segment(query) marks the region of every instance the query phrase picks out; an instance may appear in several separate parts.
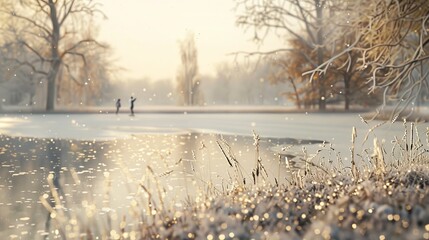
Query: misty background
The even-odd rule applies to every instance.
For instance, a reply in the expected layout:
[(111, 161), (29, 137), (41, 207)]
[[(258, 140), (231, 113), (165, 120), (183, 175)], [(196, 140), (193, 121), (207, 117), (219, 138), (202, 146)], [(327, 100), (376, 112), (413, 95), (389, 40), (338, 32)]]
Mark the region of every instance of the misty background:
[[(267, 78), (271, 67), (267, 65), (249, 66), (239, 66), (226, 63), (223, 63), (218, 65), (218, 70), (215, 76), (207, 75), (201, 76), (200, 89), (203, 99), (201, 106), (220, 105), (294, 105), (286, 100), (285, 93), (289, 88), (286, 83), (278, 84), (271, 84)], [(112, 80), (108, 78), (101, 80), (102, 84), (102, 88), (97, 95), (93, 95), (93, 91), (86, 91), (77, 87), (74, 96), (66, 95), (59, 101), (62, 107), (93, 106), (107, 107), (109, 106), (113, 107), (117, 98), (120, 98), (123, 102), (123, 107), (128, 107), (127, 102), (131, 95), (138, 99), (137, 106), (152, 105), (179, 105), (180, 94), (178, 93), (173, 79), (169, 79), (153, 80), (147, 77), (140, 79), (122, 79)], [(30, 107), (34, 109), (43, 109), (46, 94), (45, 85), (42, 80), (36, 81), (22, 73), (12, 77), (14, 81), (5, 81), (1, 83), (0, 93), (3, 106), (13, 105), (25, 108)], [(9, 77), (2, 74), (3, 79)]]
[[(362, 15), (350, 13), (348, 1), (332, 2), (337, 8), (326, 7), (329, 1), (309, 0), (303, 4), (293, 1), (284, 1), (285, 6), (276, 2), (224, 1), (217, 5), (205, 4), (195, 0), (180, 4), (169, 2), (164, 5), (133, 2), (126, 6), (129, 14), (120, 13), (112, 1), (106, 1), (105, 6), (96, 1), (82, 2), (74, 0), (65, 0), (54, 2), (1, 0), (0, 14), (2, 35), (0, 39), (0, 108), (52, 111), (60, 109), (70, 109), (77, 110), (89, 107), (114, 107), (116, 99), (122, 99), (124, 108), (131, 96), (138, 98), (135, 106), (242, 106), (280, 106), (322, 110), (333, 108), (348, 110), (354, 108), (373, 108), (390, 101), (405, 105), (419, 106), (425, 104), (428, 98), (426, 58), (410, 59), (427, 46), (415, 45), (420, 41), (417, 33), (410, 33), (402, 40), (413, 49), (396, 43), (396, 55), (390, 55), (383, 63), (377, 62), (380, 57), (361, 61), (366, 57), (359, 47), (350, 48), (352, 42), (359, 38), (352, 29), (359, 26)], [(116, 51), (124, 51), (126, 46), (131, 47), (126, 51), (136, 53), (132, 58), (118, 58)], [(404, 66), (392, 67), (388, 64), (409, 60)], [(110, 17), (122, 24), (103, 24)], [(156, 73), (146, 77), (145, 72), (153, 72), (151, 68), (157, 69)], [(361, 13), (366, 11), (363, 6), (357, 5)], [(106, 27), (112, 38), (106, 39)], [(392, 30), (386, 30), (386, 42)], [(374, 57), (383, 52), (374, 52)]]

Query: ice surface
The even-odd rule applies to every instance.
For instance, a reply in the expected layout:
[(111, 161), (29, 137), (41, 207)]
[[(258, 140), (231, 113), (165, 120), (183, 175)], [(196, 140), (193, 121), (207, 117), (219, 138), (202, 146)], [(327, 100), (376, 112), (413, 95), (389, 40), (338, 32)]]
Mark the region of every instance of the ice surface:
[[(133, 135), (149, 134), (182, 133), (190, 132), (227, 133), (234, 135), (240, 135), (251, 136), (253, 130), (262, 137), (308, 139), (323, 140), (333, 143), (337, 148), (347, 152), (351, 142), (352, 126), (357, 128), (358, 138), (357, 142), (362, 141), (371, 127), (380, 123), (376, 121), (364, 124), (356, 113), (314, 113), (302, 114), (298, 113), (284, 114), (277, 113), (273, 114), (185, 114), (142, 114), (131, 117), (125, 114), (121, 115), (107, 114), (59, 114), (5, 115), (0, 118), (0, 134), (44, 138), (60, 138), (86, 140), (105, 140), (119, 138), (127, 138)], [(380, 139), (393, 140), (394, 135), (398, 137), (403, 135), (404, 129), (402, 122), (387, 123), (371, 132), (371, 137), (375, 136)], [(428, 124), (423, 123), (416, 126), (424, 132)]]

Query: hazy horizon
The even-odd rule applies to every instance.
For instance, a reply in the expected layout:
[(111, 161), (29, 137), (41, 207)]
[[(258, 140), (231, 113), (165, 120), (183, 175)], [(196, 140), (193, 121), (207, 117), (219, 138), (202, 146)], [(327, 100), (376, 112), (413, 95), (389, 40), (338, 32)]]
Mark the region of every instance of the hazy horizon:
[[(102, 5), (102, 10), (106, 15), (108, 19), (101, 21), (100, 28), (100, 39), (108, 43), (112, 47), (116, 64), (125, 69), (119, 73), (118, 78), (123, 78), (127, 80), (139, 80), (143, 78), (148, 78), (152, 80), (169, 79), (174, 79), (180, 62), (179, 55), (179, 46), (178, 42), (186, 36), (187, 32), (193, 32), (195, 36), (200, 73), (204, 75), (214, 75), (217, 65), (223, 62), (234, 62), (234, 57), (227, 54), (237, 51), (254, 51), (258, 49), (258, 45), (251, 41), (253, 31), (245, 32), (243, 28), (239, 28), (235, 24), (234, 2), (230, 0), (219, 0), (215, 2), (207, 0), (186, 0), (178, 2), (173, 0), (157, 1), (149, 1), (130, 0), (125, 3), (120, 1), (110, 0), (103, 0)], [(261, 48), (265, 50), (274, 49), (282, 45), (282, 40), (271, 36)]]

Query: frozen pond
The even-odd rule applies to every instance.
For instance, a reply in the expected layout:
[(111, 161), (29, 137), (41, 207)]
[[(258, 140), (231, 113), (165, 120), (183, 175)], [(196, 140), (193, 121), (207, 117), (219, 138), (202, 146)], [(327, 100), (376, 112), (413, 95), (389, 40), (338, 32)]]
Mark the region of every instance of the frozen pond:
[[(218, 114), (214, 113), (206, 114), (142, 114), (131, 117), (125, 114), (121, 115), (105, 114), (53, 114), (47, 115), (41, 114), (27, 115), (12, 114), (0, 116), (0, 133), (5, 135), (47, 138), (61, 138), (87, 140), (102, 140), (124, 138), (134, 135), (150, 133), (184, 133), (191, 132), (214, 133), (227, 133), (233, 135), (251, 135), (253, 130), (262, 137), (322, 139), (338, 144), (349, 143), (352, 127), (356, 127), (360, 136), (365, 135), (369, 128), (380, 122), (374, 121), (367, 124), (362, 122), (357, 113), (314, 113), (302, 114), (298, 113), (282, 114), (278, 113), (272, 114)], [(389, 138), (397, 134), (402, 135), (403, 131), (402, 122), (392, 124), (388, 124), (376, 129), (375, 133), (380, 138)], [(418, 125), (424, 128), (427, 124)]]
[[(41, 198), (49, 202), (51, 198), (50, 188), (55, 187), (62, 196), (66, 209), (82, 209), (82, 212), (67, 212), (73, 216), (91, 215), (102, 219), (107, 212), (114, 211), (119, 215), (126, 214), (130, 205), (141, 190), (141, 185), (152, 191), (161, 191), (166, 194), (166, 202), (172, 205), (181, 203), (186, 196), (207, 190), (208, 183), (212, 183), (211, 191), (222, 191), (237, 174), (235, 167), (231, 167), (231, 155), (236, 158), (247, 185), (253, 185), (252, 172), (258, 155), (252, 131), (260, 135), (259, 156), (264, 166), (266, 182), (285, 181), (288, 175), (283, 150), (287, 149), (288, 153), (299, 154), (302, 147), (306, 147), (310, 154), (321, 148), (323, 140), (328, 142), (347, 159), (353, 125), (358, 129), (358, 143), (362, 141), (369, 128), (380, 122), (363, 123), (357, 114), (144, 114), (131, 117), (126, 115), (100, 114), (5, 115), (0, 118), (0, 191), (0, 238), (25, 238), (32, 236), (42, 238), (49, 223), (48, 213), (41, 203)], [(389, 143), (395, 136), (402, 137), (404, 130), (402, 123), (388, 123), (375, 130), (373, 134)], [(422, 137), (428, 124), (418, 124)], [(370, 142), (365, 145), (357, 145), (358, 150), (366, 147)], [(47, 179), (50, 175), (53, 179), (50, 186)]]
[[(349, 153), (351, 139), (352, 127), (357, 127), (357, 143), (363, 143), (366, 135), (371, 138), (385, 139), (387, 144), (396, 137), (401, 137), (404, 133), (404, 127), (401, 122), (389, 123), (384, 124), (369, 133), (370, 128), (382, 123), (376, 120), (365, 124), (357, 113), (310, 113), (306, 114), (294, 113), (286, 114), (282, 113), (268, 114), (217, 114), (213, 113), (207, 114), (137, 114), (134, 118), (124, 114), (117, 115), (116, 114), (57, 114), (45, 115), (41, 114), (27, 115), (3, 115), (0, 119), (0, 133), (5, 135), (44, 138), (56, 138), (80, 140), (107, 140), (123, 138), (144, 134), (163, 134), (216, 133), (245, 136), (252, 136), (252, 131), (265, 138), (283, 138), (308, 139), (328, 141), (333, 144), (334, 148), (346, 157)], [(427, 123), (416, 124), (420, 133), (423, 137), (426, 131)], [(364, 147), (371, 146), (372, 141), (366, 141)], [(363, 145), (356, 144), (358, 148)]]

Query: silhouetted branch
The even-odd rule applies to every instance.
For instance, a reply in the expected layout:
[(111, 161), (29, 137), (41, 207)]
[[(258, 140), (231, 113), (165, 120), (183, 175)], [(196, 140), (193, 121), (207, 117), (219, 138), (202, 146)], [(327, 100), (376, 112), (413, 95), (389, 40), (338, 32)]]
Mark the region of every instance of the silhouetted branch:
[(84, 86), (84, 84), (78, 81), (74, 76), (71, 70), (71, 67), (68, 65), (70, 64), (64, 63), (63, 64), (67, 70), (68, 74), (73, 81), (74, 82), (79, 86), (82, 86), (80, 87)]

